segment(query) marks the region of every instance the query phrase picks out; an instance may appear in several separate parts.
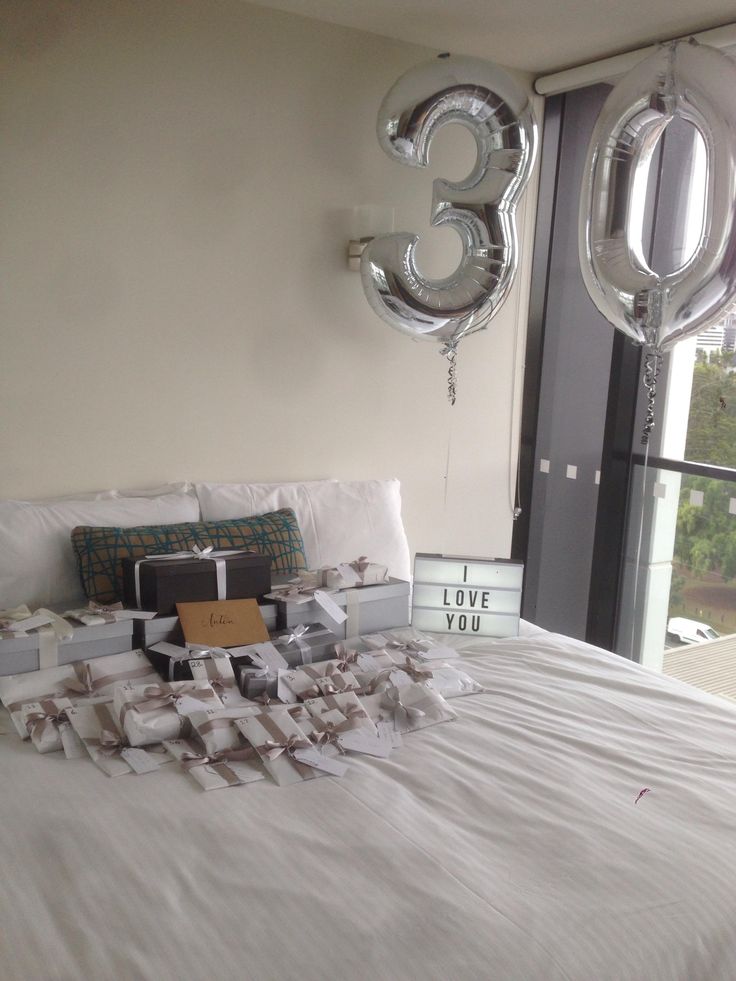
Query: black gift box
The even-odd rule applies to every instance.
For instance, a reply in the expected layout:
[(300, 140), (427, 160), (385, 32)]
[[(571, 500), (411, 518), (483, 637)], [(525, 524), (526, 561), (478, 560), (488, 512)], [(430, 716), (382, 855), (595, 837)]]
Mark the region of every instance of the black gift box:
[[(153, 559), (141, 561), (139, 566), (140, 586), (140, 608), (166, 615), (176, 615), (176, 603), (218, 600), (216, 563), (208, 558)], [(219, 556), (226, 562), (227, 576), (227, 590), (225, 599), (259, 598), (271, 590), (270, 557), (253, 552), (235, 552), (228, 556)], [(122, 562), (123, 570), (123, 585), (125, 606), (138, 607), (135, 584), (136, 559), (124, 558)]]

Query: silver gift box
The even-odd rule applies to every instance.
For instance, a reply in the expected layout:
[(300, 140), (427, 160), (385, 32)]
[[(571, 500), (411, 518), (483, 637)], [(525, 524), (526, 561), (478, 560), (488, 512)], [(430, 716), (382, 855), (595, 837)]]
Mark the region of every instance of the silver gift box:
[[(330, 598), (346, 612), (355, 614), (339, 625), (327, 619), (324, 609), (314, 600), (304, 603), (277, 600), (278, 610), (278, 623), (280, 628), (291, 628), (301, 623), (326, 623), (339, 639), (360, 634), (376, 632), (394, 627), (401, 627), (409, 625), (409, 582), (391, 578), (387, 583), (359, 587), (329, 593)], [(348, 592), (352, 601), (348, 605)]]
[[(307, 631), (299, 639), (310, 648), (308, 652), (304, 651), (294, 642), (289, 643), (281, 639), (289, 630), (277, 630), (272, 632), (270, 638), (276, 649), (284, 658), (291, 669), (306, 664), (327, 660), (335, 656), (335, 645), (340, 639), (334, 632), (320, 624), (309, 624)], [(268, 695), (275, 698), (277, 694), (277, 679), (271, 679), (267, 682), (260, 669), (251, 664), (246, 657), (235, 659), (234, 668), (239, 687), (243, 695), (248, 698), (255, 698), (261, 695), (267, 690)]]
[[(94, 625), (82, 625), (74, 626), (73, 637), (58, 643), (58, 664), (63, 665), (78, 661), (120, 653), (133, 649), (135, 645), (133, 637), (133, 620), (125, 620), (116, 622)], [(39, 670), (40, 665), (39, 634), (35, 631), (24, 636), (0, 639), (0, 676), (14, 675)]]

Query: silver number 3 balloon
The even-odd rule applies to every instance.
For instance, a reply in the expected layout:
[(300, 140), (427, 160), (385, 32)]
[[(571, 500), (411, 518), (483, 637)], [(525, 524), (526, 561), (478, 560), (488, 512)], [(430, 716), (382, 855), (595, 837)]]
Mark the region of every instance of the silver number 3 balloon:
[[(665, 351), (683, 338), (699, 333), (722, 316), (736, 296), (736, 63), (717, 50), (690, 41), (665, 44), (625, 76), (610, 93), (602, 109), (589, 146), (580, 207), (579, 250), (584, 282), (597, 308), (618, 330), (657, 353)], [(698, 244), (686, 261), (671, 273), (659, 274), (648, 266), (641, 240), (643, 197), (654, 147), (675, 114), (692, 123), (704, 142), (706, 154), (705, 212)]]
[(390, 158), (414, 167), (427, 166), (431, 141), (439, 128), (450, 123), (461, 123), (473, 134), (477, 147), (477, 162), (467, 178), (457, 183), (435, 179), (431, 221), (432, 226), (450, 225), (462, 237), (463, 259), (453, 274), (439, 281), (422, 277), (415, 262), (416, 234), (402, 233), (374, 238), (363, 252), (361, 270), (365, 293), (373, 309), (391, 326), (415, 338), (429, 338), (443, 342), (442, 353), (454, 352), (459, 339), (486, 326), (508, 294), (518, 264), (518, 244), (515, 223), (515, 208), (531, 172), (538, 135), (527, 93), (508, 75), (488, 62), (475, 58), (442, 56), (409, 71), (392, 86), (380, 107), (377, 126), (379, 142)]

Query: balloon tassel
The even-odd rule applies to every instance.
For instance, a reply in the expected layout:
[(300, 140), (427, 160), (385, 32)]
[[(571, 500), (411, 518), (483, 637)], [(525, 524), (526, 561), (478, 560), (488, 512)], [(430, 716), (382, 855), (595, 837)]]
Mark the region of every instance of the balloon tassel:
[(456, 369), (457, 347), (448, 345), (442, 353), (446, 356), (448, 363), (448, 400), (453, 407), (456, 401), (456, 389), (457, 373)]
[(648, 446), (650, 436), (655, 424), (656, 386), (662, 363), (662, 354), (654, 350), (648, 350), (645, 354), (645, 363), (643, 379), (643, 385), (647, 392), (647, 406), (644, 425), (641, 438), (642, 445)]

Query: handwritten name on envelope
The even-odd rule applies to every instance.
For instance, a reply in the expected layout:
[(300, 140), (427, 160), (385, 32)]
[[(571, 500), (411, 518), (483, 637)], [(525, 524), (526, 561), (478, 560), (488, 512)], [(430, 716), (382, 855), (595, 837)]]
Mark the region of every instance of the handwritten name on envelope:
[(176, 605), (186, 643), (202, 644), (214, 647), (228, 647), (252, 644), (269, 640), (269, 634), (255, 599), (222, 600), (221, 601), (182, 603)]

